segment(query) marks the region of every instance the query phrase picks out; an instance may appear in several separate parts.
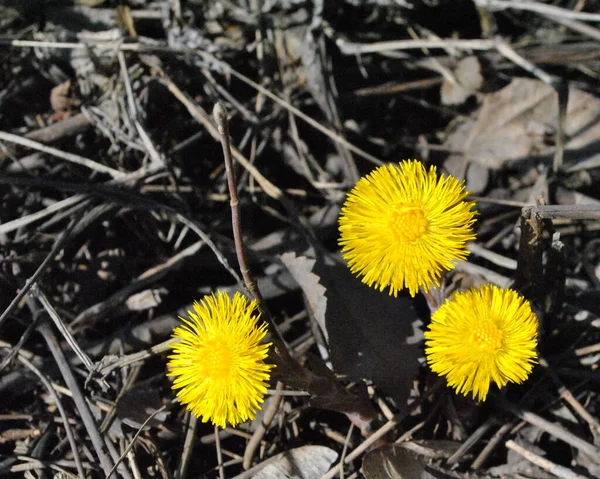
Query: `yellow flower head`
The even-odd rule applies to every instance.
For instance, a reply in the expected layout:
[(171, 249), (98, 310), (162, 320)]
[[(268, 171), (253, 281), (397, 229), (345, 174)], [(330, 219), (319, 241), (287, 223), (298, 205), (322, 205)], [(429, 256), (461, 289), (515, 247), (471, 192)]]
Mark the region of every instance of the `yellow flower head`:
[(267, 332), (265, 323), (257, 327), (258, 315), (253, 314), (258, 304), (237, 292), (232, 299), (226, 294), (219, 292), (208, 296), (193, 305), (194, 311), (188, 311), (189, 319), (181, 318), (185, 324), (174, 329), (173, 337), (181, 340), (172, 345), (173, 354), (169, 356), (168, 375), (175, 377), (172, 389), (180, 389), (177, 394), (178, 398), (193, 414), (204, 422), (210, 420), (217, 426), (225, 427), (227, 422), (234, 426), (249, 419), (254, 419), (266, 392), (272, 366), (264, 363), (270, 344), (260, 344)]
[(469, 253), (465, 248), (465, 243), (475, 238), (472, 227), (474, 222), (473, 202), (463, 201), (469, 192), (464, 189), (464, 184), (454, 177), (443, 175), (438, 179), (435, 166), (426, 171), (421, 162), (412, 160), (382, 166), (360, 179), (348, 196), (342, 209), (339, 222), (341, 235), (339, 242), (342, 247), (342, 253), (353, 273), (361, 277), (361, 281), (382, 291), (389, 287), (389, 293), (397, 296), (398, 291), (406, 287), (413, 297), (420, 287), (427, 292), (431, 286), (439, 286), (442, 270), (453, 270), (455, 261), (464, 260)]
[(474, 399), (485, 400), (492, 380), (500, 388), (510, 382), (522, 383), (529, 375), (537, 358), (536, 352), (538, 320), (532, 311), (529, 302), (513, 290), (500, 288), (493, 285), (484, 286), (457, 293), (433, 313), (429, 330), (425, 332), (427, 361), (433, 371), (447, 378), (448, 384), (464, 395), (471, 391)]

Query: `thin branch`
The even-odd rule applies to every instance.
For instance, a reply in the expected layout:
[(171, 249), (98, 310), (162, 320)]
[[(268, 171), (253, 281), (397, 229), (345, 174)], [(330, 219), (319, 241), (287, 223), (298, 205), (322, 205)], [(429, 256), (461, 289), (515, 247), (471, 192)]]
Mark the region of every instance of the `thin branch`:
[(560, 81), (554, 86), (557, 91), (558, 97), (558, 122), (555, 135), (555, 153), (553, 161), (553, 171), (556, 175), (563, 166), (566, 122), (569, 97), (569, 85), (567, 81)]
[(573, 220), (596, 220), (600, 219), (600, 205), (594, 204), (576, 204), (572, 205), (544, 205), (528, 206), (523, 208), (522, 216), (526, 218), (553, 219), (557, 219), (561, 218)]
[(100, 365), (96, 367), (98, 372), (104, 377), (116, 369), (119, 369), (142, 361), (153, 356), (161, 354), (169, 350), (171, 345), (178, 340), (173, 339), (169, 339), (142, 351), (119, 357), (116, 361), (105, 364), (100, 363)]
[(385, 41), (362, 44), (358, 43), (350, 42), (336, 36), (332, 29), (326, 27), (325, 31), (329, 36), (334, 38), (335, 43), (339, 47), (341, 52), (346, 55), (357, 55), (371, 53), (382, 53), (401, 50), (441, 49), (454, 48), (462, 50), (481, 50), (485, 51), (495, 49), (496, 45), (496, 40), (461, 40), (444, 38), (440, 39), (422, 40), (403, 40)]
[[(94, 364), (88, 356), (79, 345), (52, 305), (36, 283), (31, 287), (31, 293), (40, 303), (51, 318), (65, 340), (80, 360), (82, 364), (86, 367), (90, 375), (95, 372)], [(106, 392), (110, 388), (109, 384), (103, 379), (101, 379), (100, 383)]]
[(78, 155), (62, 151), (35, 141), (12, 134), (0, 131), (0, 140), (6, 141), (49, 154), (56, 157), (85, 167), (100, 173), (108, 174), (114, 178), (122, 178), (127, 174)]
[(584, 21), (595, 22), (600, 22), (600, 14), (581, 12), (577, 12), (547, 4), (530, 0), (526, 1), (518, 0), (474, 0), (476, 5), (479, 7), (492, 10), (513, 9), (517, 10), (530, 11), (543, 14)]
[(586, 479), (585, 476), (580, 475), (565, 467), (554, 463), (517, 444), (512, 440), (508, 440), (506, 443), (506, 447), (522, 456), (528, 461), (558, 477), (564, 479)]
[(188, 425), (186, 429), (186, 434), (181, 458), (177, 470), (174, 475), (175, 479), (185, 479), (196, 439), (196, 434), (198, 423), (198, 418), (193, 414), (188, 414)]
[(495, 394), (492, 396), (494, 404), (511, 413), (522, 420), (527, 422), (554, 437), (561, 440), (575, 448), (593, 457), (600, 457), (600, 448), (584, 440), (567, 430), (559, 424), (553, 423), (531, 412), (522, 409), (510, 403), (502, 398)]
[(58, 394), (50, 382), (37, 367), (22, 354), (18, 354), (18, 360), (36, 375), (52, 397), (61, 417), (67, 438), (69, 442), (79, 477), (86, 478), (76, 442), (69, 421), (66, 411)]
[[(128, 454), (135, 444), (137, 439), (146, 426), (155, 416), (164, 411), (173, 403), (169, 403), (171, 404), (166, 404), (161, 407), (148, 416), (148, 418), (141, 425), (138, 429), (129, 443), (114, 465), (107, 474), (105, 479), (109, 479), (125, 458)], [(172, 401), (175, 402), (176, 400)]]
[(355, 154), (367, 160), (376, 165), (381, 165), (384, 163), (379, 159), (357, 147), (340, 135), (323, 126), (315, 120), (270, 91), (239, 72), (226, 63), (218, 59), (209, 53), (198, 50), (195, 53), (207, 59), (211, 62), (215, 62), (227, 72), (258, 91), (308, 124), (335, 142), (347, 148)]
[(561, 16), (557, 16), (548, 14), (546, 17), (551, 20), (571, 30), (575, 31), (579, 33), (600, 42), (600, 30), (596, 28), (575, 20), (565, 18)]
[(215, 441), (217, 456), (218, 463), (217, 466), (219, 471), (219, 475), (220, 479), (225, 479), (224, 469), (223, 464), (223, 460), (221, 447), (219, 431), (219, 427), (215, 425)]
[(250, 275), (250, 271), (248, 266), (247, 253), (243, 240), (241, 225), (241, 211), (237, 189), (237, 185), (231, 151), (231, 147), (227, 116), (224, 107), (218, 102), (214, 108), (213, 112), (221, 138), (229, 192), (230, 194), (230, 201), (234, 241), (240, 269), (244, 283), (252, 296), (260, 305), (264, 302), (260, 292), (257, 287), (256, 282)]
[[(271, 423), (280, 407), (281, 402), (283, 398), (281, 394), (277, 396), (272, 397), (265, 409), (262, 419), (248, 442), (244, 452), (243, 461), (243, 467), (246, 471), (250, 468), (255, 450), (261, 442), (267, 429)], [(281, 392), (285, 386), (279, 381), (276, 386), (276, 392)]]
[(556, 385), (560, 394), (560, 398), (567, 402), (572, 409), (586, 422), (594, 434), (600, 434), (600, 424), (573, 395), (544, 357), (540, 356), (539, 359), (539, 364), (546, 369), (555, 385)]
[(245, 285), (249, 292), (256, 301), (261, 312), (261, 316), (265, 322), (269, 325), (274, 343), (277, 348), (282, 355), (282, 359), (295, 365), (296, 361), (291, 357), (283, 339), (271, 316), (260, 291), (257, 286), (256, 282), (251, 275), (247, 260), (247, 253), (243, 238), (241, 218), (241, 209), (239, 205), (239, 201), (231, 151), (231, 144), (228, 126), (227, 114), (223, 106), (219, 103), (216, 103), (213, 113), (221, 139), (229, 189), (232, 220), (232, 225), (234, 240), (239, 266)]
[(66, 245), (72, 231), (78, 223), (78, 221), (72, 221), (63, 232), (59, 235), (50, 251), (31, 277), (27, 280), (25, 284), (0, 317), (0, 328), (13, 310), (28, 293), (30, 289), (41, 277), (49, 263), (54, 259), (59, 250), (63, 248)]
[[(38, 329), (46, 342), (57, 364), (67, 386), (73, 395), (73, 399), (95, 451), (100, 461), (100, 465), (107, 476), (113, 467), (113, 462), (106, 452), (104, 443), (89, 407), (86, 401), (64, 354), (50, 325), (47, 321), (42, 321)], [(39, 310), (30, 301), (28, 301), (34, 312)]]
[(496, 50), (504, 57), (539, 79), (541, 81), (550, 86), (554, 86), (555, 80), (553, 77), (537, 66), (517, 53), (512, 47), (505, 42), (501, 41), (496, 41)]

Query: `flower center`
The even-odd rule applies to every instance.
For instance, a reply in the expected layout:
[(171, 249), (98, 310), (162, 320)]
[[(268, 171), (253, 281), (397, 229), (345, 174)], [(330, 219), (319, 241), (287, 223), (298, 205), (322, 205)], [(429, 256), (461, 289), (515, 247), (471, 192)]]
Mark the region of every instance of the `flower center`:
[(207, 342), (205, 349), (207, 352), (202, 361), (205, 376), (212, 379), (222, 379), (228, 377), (230, 372), (232, 361), (232, 353), (227, 344), (217, 340), (211, 340)]
[(420, 206), (413, 204), (400, 204), (394, 206), (389, 223), (396, 240), (404, 243), (413, 242), (419, 239), (428, 230), (428, 222)]
[(492, 353), (497, 351), (502, 348), (503, 344), (504, 335), (503, 331), (491, 323), (484, 323), (475, 328), (471, 336), (473, 343), (482, 350)]

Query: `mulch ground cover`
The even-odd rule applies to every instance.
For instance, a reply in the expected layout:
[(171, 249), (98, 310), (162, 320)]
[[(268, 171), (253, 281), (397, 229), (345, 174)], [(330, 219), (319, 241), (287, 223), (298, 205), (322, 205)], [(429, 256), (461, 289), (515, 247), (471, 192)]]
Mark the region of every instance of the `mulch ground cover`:
[[(58, 0), (54, 2), (6, 0), (0, 8), (0, 474), (7, 477), (240, 478), (600, 478), (600, 328), (600, 1), (421, 0)], [(438, 285), (415, 294), (371, 288), (350, 271), (340, 250), (340, 213), (348, 194), (361, 178), (383, 165), (412, 159), (463, 182), (476, 212), (467, 260), (453, 263)], [(222, 428), (196, 418), (178, 401), (167, 365), (173, 344), (172, 335), (198, 299), (217, 291), (257, 298), (268, 327), (274, 371), (256, 419)], [(433, 315), (454, 293), (489, 284), (519, 292), (538, 319), (536, 362), (526, 381), (499, 388), (493, 383), (485, 399), (458, 393), (426, 363), (424, 336)]]

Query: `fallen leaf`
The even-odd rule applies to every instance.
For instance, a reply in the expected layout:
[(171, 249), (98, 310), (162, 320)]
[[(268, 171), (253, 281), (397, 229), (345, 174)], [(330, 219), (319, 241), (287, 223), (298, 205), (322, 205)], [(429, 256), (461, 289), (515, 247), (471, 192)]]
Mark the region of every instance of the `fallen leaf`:
[[(303, 291), (309, 307), (328, 340), (331, 361), (335, 373), (346, 376), (352, 380), (369, 380), (395, 401), (401, 415), (405, 409), (407, 400), (418, 369), (418, 358), (421, 354), (420, 344), (422, 340), (421, 322), (414, 311), (411, 298), (406, 295), (395, 298), (367, 286), (351, 274), (346, 265), (333, 256), (315, 259), (297, 256), (293, 253), (287, 253), (281, 256), (282, 261)], [(349, 399), (339, 395), (337, 391), (331, 388), (331, 378), (327, 379), (324, 371), (317, 371), (323, 384), (317, 382), (311, 383), (312, 405), (348, 412), (359, 403), (346, 403)]]
[(281, 260), (302, 290), (307, 302), (307, 306), (311, 309), (310, 314), (317, 322), (326, 340), (329, 341), (325, 320), (327, 305), (326, 288), (319, 283), (320, 278), (312, 272), (316, 260), (302, 256), (298, 257), (291, 251), (280, 256)]
[(332, 364), (336, 373), (345, 375), (354, 380), (363, 379), (371, 380), (396, 402), (400, 415), (403, 412), (418, 368), (418, 358), (421, 354), (420, 347), (422, 332), (419, 327), (421, 323), (414, 311), (411, 298), (404, 294), (395, 298), (367, 286), (351, 274), (346, 265), (331, 258), (327, 264), (320, 262), (315, 263), (315, 273), (319, 275), (326, 290), (327, 303), (326, 320)]
[(445, 79), (442, 84), (440, 92), (442, 105), (459, 105), (465, 102), (468, 98), (476, 93), (481, 87), (483, 83), (483, 77), (481, 73), (481, 67), (478, 59), (474, 56), (470, 56), (460, 60), (457, 64), (453, 71), (454, 77), (456, 81), (452, 82)]
[[(446, 169), (460, 178), (464, 178), (467, 165), (471, 162), (477, 163), (485, 168), (496, 169), (503, 167), (509, 161), (532, 159), (550, 161), (554, 152), (553, 138), (547, 134), (557, 125), (558, 111), (558, 95), (553, 88), (538, 80), (518, 78), (502, 89), (485, 97), (481, 107), (472, 118), (455, 124), (443, 145), (451, 151), (462, 152), (453, 154), (446, 160)], [(568, 140), (565, 145), (565, 163), (571, 162), (586, 158), (590, 154), (584, 149), (592, 148), (600, 136), (600, 102), (596, 97), (572, 87), (569, 91), (569, 100), (565, 125), (565, 131)]]
[[(130, 389), (122, 395), (117, 403), (116, 410), (117, 416), (126, 424), (134, 428), (140, 428), (150, 415), (162, 407), (162, 402), (157, 390), (149, 387), (135, 387)], [(161, 412), (153, 417), (146, 425), (145, 429), (158, 426), (163, 423), (169, 412)]]
[(71, 108), (75, 106), (79, 106), (81, 102), (77, 99), (69, 96), (71, 92), (71, 80), (67, 80), (51, 89), (50, 96), (50, 103), (57, 121), (63, 121), (71, 116)]
[(435, 460), (448, 458), (460, 447), (460, 443), (447, 440), (427, 440), (410, 443), (388, 444), (371, 451), (364, 457), (361, 471), (366, 479), (430, 479), (436, 477), (427, 471), (427, 465)]
[(427, 463), (426, 459), (404, 448), (399, 444), (387, 444), (372, 451), (364, 457), (361, 471), (366, 479), (419, 479), (424, 471)]
[(338, 456), (338, 453), (329, 448), (322, 446), (307, 446), (300, 447), (281, 453), (234, 477), (236, 479), (320, 479), (329, 469)]

